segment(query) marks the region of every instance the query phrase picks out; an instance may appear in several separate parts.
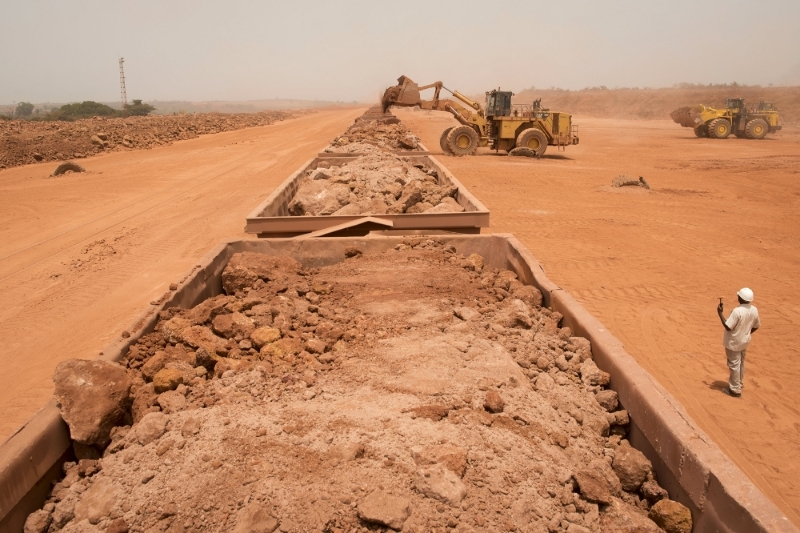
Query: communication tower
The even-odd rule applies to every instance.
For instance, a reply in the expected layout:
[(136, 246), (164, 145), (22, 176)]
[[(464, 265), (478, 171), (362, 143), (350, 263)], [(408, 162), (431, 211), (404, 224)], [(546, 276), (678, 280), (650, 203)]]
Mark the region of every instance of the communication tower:
[(120, 57), (119, 60), (120, 82), (121, 102), (124, 110), (127, 105), (127, 99), (125, 81), (125, 77), (123, 68), (124, 58)]

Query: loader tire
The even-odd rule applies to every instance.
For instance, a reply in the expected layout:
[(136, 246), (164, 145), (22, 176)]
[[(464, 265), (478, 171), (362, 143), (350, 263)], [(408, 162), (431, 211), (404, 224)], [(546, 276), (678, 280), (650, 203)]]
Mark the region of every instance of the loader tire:
[(453, 127), (451, 127), (444, 130), (440, 137), (440, 146), (444, 155), (453, 155), (447, 143), (447, 138), (449, 134)]
[(461, 125), (452, 129), (447, 135), (446, 144), (453, 155), (458, 156), (470, 155), (474, 154), (477, 150), (479, 142), (479, 137), (476, 131), (470, 126)]
[(528, 148), (536, 153), (536, 157), (541, 157), (547, 149), (547, 139), (544, 133), (540, 130), (536, 128), (529, 128), (522, 131), (517, 138), (515, 148)]
[(760, 139), (764, 138), (769, 131), (769, 127), (766, 121), (760, 118), (756, 118), (747, 122), (745, 130), (747, 138), (754, 139)]
[(723, 139), (727, 138), (730, 134), (732, 129), (731, 123), (724, 119), (719, 118), (711, 121), (708, 125), (708, 133), (709, 137), (714, 138)]
[(708, 132), (705, 125), (702, 125), (695, 128), (694, 127), (694, 132), (696, 136), (696, 137), (703, 138), (708, 137)]

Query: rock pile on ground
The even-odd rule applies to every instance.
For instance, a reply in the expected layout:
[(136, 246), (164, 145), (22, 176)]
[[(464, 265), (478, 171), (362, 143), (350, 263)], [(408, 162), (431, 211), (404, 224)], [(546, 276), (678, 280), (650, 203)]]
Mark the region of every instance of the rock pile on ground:
[(169, 115), (155, 115), (143, 117), (111, 118), (99, 117), (71, 122), (49, 121), (0, 121), (0, 169), (40, 162), (60, 161), (87, 157), (105, 152), (132, 149), (145, 149), (170, 144), (174, 141), (196, 138), (200, 135), (217, 133), (270, 124), (291, 117), (292, 113), (277, 111), (267, 111), (256, 113), (225, 114), (217, 113)]
[(358, 120), (343, 134), (335, 138), (324, 152), (333, 153), (372, 153), (378, 151), (401, 151), (422, 150), (419, 146), (420, 139), (409, 131), (393, 114), (372, 113), (368, 112)]
[(438, 171), (423, 164), (409, 161), (407, 157), (387, 152), (377, 152), (362, 156), (336, 167), (324, 162), (316, 168), (308, 171), (301, 180), (296, 194), (288, 206), (288, 213), (293, 216), (345, 215), (417, 213), (438, 213), (461, 212), (465, 210), (456, 200), (458, 188), (452, 185), (442, 185)]
[[(542, 307), (540, 291), (520, 283), (512, 272), (492, 268), (476, 253), (467, 257), (435, 240), (411, 239), (384, 253), (346, 253), (350, 258), (323, 268), (304, 268), (291, 258), (245, 253), (235, 255), (222, 274), (224, 292), (190, 309), (162, 310), (156, 329), (133, 345), (122, 363), (131, 382), (131, 406), (124, 422), (110, 431), (111, 444), (75, 448), (80, 462), (64, 464), (65, 477), (55, 484), (43, 509), (29, 516), (26, 532), (180, 532), (185, 531), (280, 532), (444, 532), (513, 531), (538, 533), (620, 531), (661, 532), (654, 519), (670, 531), (684, 531), (688, 510), (666, 499), (646, 458), (625, 441), (628, 416), (592, 359), (590, 342), (559, 326), (560, 315)], [(59, 400), (78, 410), (80, 390)]]

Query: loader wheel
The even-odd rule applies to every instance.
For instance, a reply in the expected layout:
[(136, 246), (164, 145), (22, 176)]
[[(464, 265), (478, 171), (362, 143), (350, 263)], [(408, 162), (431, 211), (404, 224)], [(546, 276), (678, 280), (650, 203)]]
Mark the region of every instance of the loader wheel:
[(695, 128), (694, 127), (694, 132), (697, 137), (702, 138), (708, 137), (708, 133), (705, 125), (702, 125)]
[(731, 131), (731, 124), (727, 120), (720, 118), (713, 120), (708, 124), (708, 131), (709, 137), (721, 139), (725, 139), (730, 135)]
[(540, 130), (536, 128), (528, 128), (520, 133), (516, 141), (516, 147), (528, 148), (532, 150), (536, 153), (536, 157), (541, 157), (547, 148), (547, 139), (544, 133)]
[(748, 122), (746, 125), (745, 131), (748, 138), (755, 139), (760, 139), (764, 138), (769, 131), (769, 127), (766, 121), (760, 118), (756, 118)]
[(446, 139), (446, 143), (452, 154), (456, 156), (471, 155), (475, 153), (478, 147), (479, 139), (477, 132), (472, 127), (463, 125), (454, 128), (449, 132)]
[(451, 127), (444, 130), (440, 137), (440, 146), (442, 150), (445, 155), (454, 155), (447, 144), (447, 138), (449, 134), (453, 127)]

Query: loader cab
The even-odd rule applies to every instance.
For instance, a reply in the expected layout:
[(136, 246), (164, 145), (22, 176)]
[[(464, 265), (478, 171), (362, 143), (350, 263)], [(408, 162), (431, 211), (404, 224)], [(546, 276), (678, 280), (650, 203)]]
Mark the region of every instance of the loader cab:
[(740, 98), (731, 98), (726, 100), (726, 107), (730, 109), (744, 109), (745, 105), (744, 103), (744, 99)]
[(514, 94), (509, 91), (500, 91), (499, 89), (486, 92), (486, 117), (497, 116), (511, 116), (511, 98)]

